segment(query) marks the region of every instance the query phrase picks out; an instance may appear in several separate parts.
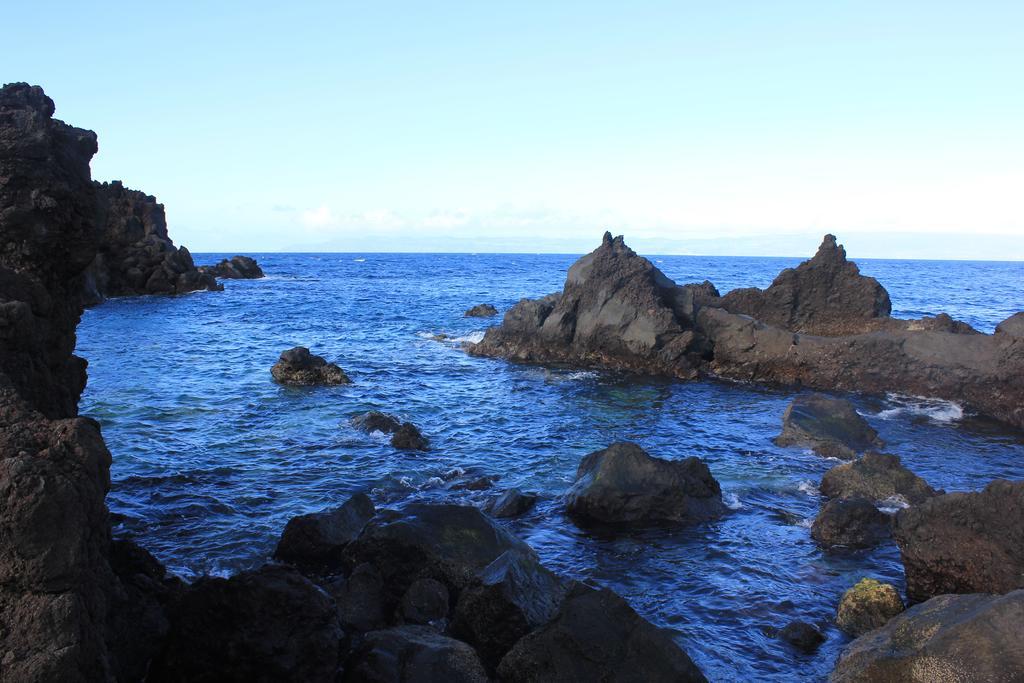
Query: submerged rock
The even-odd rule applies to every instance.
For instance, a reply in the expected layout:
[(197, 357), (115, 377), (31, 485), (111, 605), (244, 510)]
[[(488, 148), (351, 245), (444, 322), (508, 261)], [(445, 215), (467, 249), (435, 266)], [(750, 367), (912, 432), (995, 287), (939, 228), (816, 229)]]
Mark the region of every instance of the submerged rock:
[(825, 236), (815, 256), (796, 267), (783, 270), (766, 290), (751, 288), (733, 290), (721, 298), (721, 306), (731, 313), (743, 314), (768, 324), (794, 332), (834, 336), (861, 333), (877, 327), (877, 323), (890, 319), (891, 305), (888, 293), (874, 278), (861, 275), (856, 264), (847, 260), (844, 248), (837, 243), (834, 235)]
[(497, 315), (498, 311), (492, 304), (478, 304), (465, 311), (464, 317), (489, 317)]
[(938, 681), (1024, 681), (1024, 589), (1004, 595), (941, 595), (909, 609), (891, 620), (883, 627), (870, 632), (853, 641), (844, 651), (829, 679), (831, 683), (934, 683)]
[(851, 498), (830, 500), (818, 514), (811, 528), (811, 537), (826, 549), (842, 548), (859, 549), (874, 547), (890, 536), (891, 522), (889, 516), (877, 509), (871, 501), (863, 498)]
[(777, 637), (804, 653), (813, 653), (825, 641), (825, 637), (818, 628), (811, 624), (801, 620), (794, 620), (778, 631)]
[(161, 653), (152, 664), (147, 680), (154, 683), (188, 680), (249, 681), (333, 681), (340, 671), (339, 644), (343, 636), (334, 603), (324, 592), (296, 571), (288, 568), (268, 566), (252, 572), (244, 572), (227, 579), (214, 578), (202, 579), (192, 586), (172, 611), (171, 628)]
[(290, 385), (341, 385), (351, 383), (350, 379), (338, 365), (327, 362), (323, 357), (311, 354), (307, 347), (296, 347), (282, 353), (279, 360), (271, 369), (272, 378), (279, 383)]
[(871, 578), (864, 578), (844, 593), (837, 608), (836, 623), (839, 628), (848, 634), (855, 637), (885, 625), (894, 617), (904, 611), (905, 607), (897, 589), (890, 584), (880, 582)]
[(410, 422), (404, 422), (393, 434), (391, 440), (391, 445), (397, 449), (410, 450), (418, 450), (425, 451), (429, 449), (429, 443), (422, 434), (417, 426)]
[(504, 492), (495, 499), (487, 503), (484, 507), (484, 511), (497, 518), (508, 518), (520, 516), (530, 511), (536, 504), (538, 497), (536, 493), (525, 493), (516, 487)]
[(520, 639), (502, 660), (497, 671), (500, 680), (510, 683), (545, 683), (551, 681), (641, 681), (649, 683), (692, 681), (701, 682), (706, 680), (698, 668), (666, 631), (657, 628), (643, 619), (620, 597), (607, 589), (597, 590), (581, 584), (575, 584), (565, 598), (557, 614), (549, 623)]
[(368, 433), (379, 432), (383, 434), (392, 434), (390, 442), (393, 447), (408, 450), (421, 450), (425, 451), (429, 449), (429, 443), (417, 426), (410, 422), (404, 422), (392, 415), (378, 411), (370, 411), (351, 418), (351, 422), (355, 428)]
[(857, 454), (871, 448), (883, 445), (876, 432), (857, 412), (853, 405), (847, 400), (834, 398), (821, 394), (805, 394), (795, 398), (784, 413), (782, 433), (773, 440), (780, 446), (803, 446), (811, 449), (823, 456), (850, 459), (855, 458)]
[(347, 662), (345, 681), (355, 683), (488, 683), (489, 679), (475, 651), (467, 644), (443, 635), (428, 627), (416, 625), (408, 625), (369, 633)]
[(294, 517), (287, 523), (274, 553), (276, 559), (304, 567), (325, 568), (337, 565), (340, 561), (340, 553), (346, 545), (356, 538), (366, 524), (375, 515), (375, 508), (371, 500), (364, 493), (358, 493), (340, 506), (331, 510)]
[(991, 483), (981, 492), (947, 494), (931, 498), (920, 505), (900, 511), (895, 518), (894, 535), (900, 549), (907, 579), (907, 596), (914, 603), (942, 593), (1003, 593), (1024, 587), (1024, 481), (1014, 482), (998, 480)]
[(897, 456), (871, 451), (860, 458), (850, 463), (839, 465), (829, 470), (823, 477), (819, 488), (822, 495), (831, 498), (850, 498), (861, 497), (876, 501), (883, 501), (897, 496), (911, 505), (918, 504), (940, 493), (930, 487), (925, 481), (903, 466)]
[(199, 266), (200, 271), (221, 279), (258, 279), (266, 276), (255, 259), (247, 256), (237, 255), (229, 259), (225, 258), (213, 266)]
[(707, 521), (721, 516), (726, 510), (719, 485), (704, 462), (696, 457), (673, 461), (652, 457), (636, 444), (620, 442), (586, 456), (579, 465), (576, 482), (567, 494), (567, 512), (576, 521), (586, 523), (625, 524), (642, 524), (665, 523), (689, 524)]

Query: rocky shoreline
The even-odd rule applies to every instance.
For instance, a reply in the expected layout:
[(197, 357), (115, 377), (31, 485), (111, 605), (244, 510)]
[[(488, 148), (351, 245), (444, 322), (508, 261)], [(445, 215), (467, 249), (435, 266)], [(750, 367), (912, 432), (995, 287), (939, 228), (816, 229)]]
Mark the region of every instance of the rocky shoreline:
[[(187, 586), (132, 540), (112, 540), (106, 503), (111, 459), (96, 421), (77, 415), (87, 363), (73, 354), (85, 283), (104, 295), (168, 293), (213, 279), (167, 239), (162, 207), (151, 197), (89, 178), (97, 136), (54, 119), (54, 104), (40, 88), (16, 83), (0, 90), (0, 493), (0, 679), (12, 681), (260, 680), (345, 681), (701, 681), (705, 678), (672, 633), (648, 623), (615, 593), (547, 570), (530, 547), (493, 519), (527, 513), (538, 496), (509, 488), (486, 507), (411, 502), (381, 511), (362, 493), (335, 508), (296, 517), (284, 528), (272, 563), (226, 578), (205, 578)], [(892, 319), (886, 290), (851, 264), (829, 236), (813, 260), (781, 274), (771, 288), (720, 294), (709, 282), (680, 286), (608, 234), (601, 247), (572, 266), (563, 292), (513, 306), (469, 353), (522, 361), (616, 368), (686, 379), (716, 376), (832, 390), (911, 391), (952, 399), (1018, 427), (1024, 426), (1020, 379), (1024, 346), (1019, 313), (988, 336), (943, 316), (910, 322)], [(850, 459), (826, 473), (821, 489), (828, 499), (812, 532), (828, 553), (895, 538), (907, 573), (908, 611), (892, 586), (862, 581), (837, 599), (837, 622), (857, 638), (843, 651), (832, 680), (986, 680), (1024, 675), (1024, 537), (1024, 482), (995, 481), (982, 492), (945, 494), (905, 469), (841, 399), (799, 396), (785, 416), (780, 443)], [(614, 532), (642, 526), (701, 524), (728, 514), (715, 474), (701, 459), (663, 460), (629, 443), (617, 443), (585, 456), (565, 497), (566, 516), (581, 526), (599, 525)], [(350, 381), (341, 368), (301, 347), (283, 353), (272, 377), (282, 384), (344, 385)], [(391, 433), (394, 446), (415, 451), (430, 447), (416, 426), (380, 412), (354, 417), (365, 430)], [(793, 621), (778, 636), (810, 652), (823, 637), (813, 626)], [(259, 266), (235, 257), (215, 269), (254, 276)], [(110, 233), (144, 235), (146, 260)], [(898, 495), (907, 503), (893, 518), (878, 511), (878, 502)], [(121, 219), (102, 219), (95, 207), (105, 201)], [(465, 487), (490, 487), (498, 477), (481, 477)]]

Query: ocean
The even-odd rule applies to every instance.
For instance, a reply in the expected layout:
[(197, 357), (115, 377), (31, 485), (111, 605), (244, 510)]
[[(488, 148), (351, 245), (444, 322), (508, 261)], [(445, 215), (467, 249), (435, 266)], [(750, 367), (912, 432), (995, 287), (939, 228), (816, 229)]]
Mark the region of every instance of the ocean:
[[(896, 545), (854, 554), (825, 554), (809, 538), (809, 527), (821, 503), (816, 483), (837, 461), (771, 443), (793, 391), (716, 381), (680, 382), (601, 371), (537, 367), (467, 356), (459, 346), (501, 319), (463, 319), (465, 308), (491, 302), (502, 312), (519, 300), (559, 290), (576, 255), (364, 254), (255, 254), (268, 278), (225, 282), (226, 292), (116, 299), (86, 311), (78, 330), (78, 354), (89, 360), (89, 382), (80, 411), (99, 420), (113, 457), (108, 503), (116, 518), (115, 534), (133, 537), (183, 578), (229, 574), (267, 561), (288, 518), (341, 503), (355, 491), (368, 490), (379, 507), (425, 498), (478, 504), (512, 485), (539, 492), (543, 499), (533, 512), (507, 525), (533, 546), (551, 569), (616, 590), (650, 621), (671, 628), (710, 680), (824, 680), (847, 639), (831, 622), (841, 592), (866, 575), (904, 586)], [(566, 519), (560, 500), (584, 455), (618, 440), (633, 440), (661, 458), (703, 457), (722, 486), (731, 514), (704, 526), (608, 536), (580, 531)], [(858, 408), (903, 463), (935, 487), (953, 491), (980, 489), (994, 478), (1024, 479), (1024, 433), (966, 413), (954, 403), (899, 396), (853, 398)], [(1024, 263), (862, 260), (860, 269), (888, 288), (897, 318), (945, 312), (989, 333), (999, 321), (1024, 308)], [(711, 279), (722, 293), (739, 286), (767, 286), (779, 271), (803, 259), (666, 256), (649, 258), (678, 284)], [(287, 388), (272, 383), (269, 370), (281, 351), (300, 344), (342, 366), (355, 384), (328, 388)], [(384, 439), (352, 429), (349, 417), (371, 409), (392, 412), (419, 425), (433, 446), (429, 452), (395, 452)], [(799, 654), (770, 633), (796, 617), (819, 624), (828, 637), (814, 655)], [(451, 477), (477, 473), (501, 476), (494, 491), (449, 491)], [(196, 254), (196, 263), (212, 263), (229, 254)]]

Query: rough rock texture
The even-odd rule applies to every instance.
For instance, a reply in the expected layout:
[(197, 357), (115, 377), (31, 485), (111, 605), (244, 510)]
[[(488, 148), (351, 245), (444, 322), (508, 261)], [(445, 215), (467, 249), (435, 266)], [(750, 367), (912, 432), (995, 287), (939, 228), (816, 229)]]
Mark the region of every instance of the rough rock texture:
[(942, 593), (1003, 593), (1024, 587), (1024, 481), (1014, 482), (996, 480), (980, 492), (948, 494), (932, 498), (920, 505), (901, 510), (896, 517), (893, 533), (900, 548), (907, 579), (907, 596), (914, 603)]
[(327, 594), (296, 571), (288, 568), (268, 566), (255, 571), (238, 574), (228, 579), (212, 578), (200, 580), (192, 586), (172, 611), (171, 628), (161, 652), (153, 663), (147, 681), (158, 683), (187, 680), (204, 681), (334, 681), (340, 670), (339, 645), (343, 635), (334, 602)]
[(819, 513), (812, 526), (811, 537), (826, 549), (840, 548), (857, 549), (873, 547), (890, 536), (891, 522), (889, 516), (878, 510), (872, 502), (864, 498), (835, 499), (828, 502)]
[(1018, 312), (1007, 318), (996, 326), (995, 333), (997, 334), (1015, 338), (1024, 338), (1024, 312)]
[(271, 373), (274, 380), (281, 384), (305, 386), (310, 385), (340, 385), (352, 383), (344, 371), (337, 365), (326, 361), (323, 357), (311, 354), (307, 347), (296, 347), (282, 353), (278, 361), (271, 369)]
[(522, 638), (502, 660), (498, 668), (499, 679), (508, 683), (528, 683), (580, 681), (613, 681), (627, 683), (646, 683), (692, 681), (705, 681), (704, 676), (668, 633), (643, 620), (625, 601), (611, 591), (594, 589), (577, 583), (564, 600), (558, 613), (551, 622)]
[(807, 622), (800, 620), (793, 620), (777, 632), (777, 637), (804, 653), (813, 653), (825, 641), (825, 637), (818, 628)]
[(567, 494), (566, 504), (569, 515), (578, 522), (611, 524), (696, 523), (716, 518), (725, 512), (720, 486), (705, 463), (695, 456), (675, 462), (652, 457), (636, 444), (620, 442), (586, 456), (579, 465), (576, 482)]
[(922, 479), (901, 464), (898, 456), (869, 451), (862, 458), (832, 468), (823, 476), (819, 489), (822, 495), (831, 498), (850, 498), (861, 497), (876, 501), (883, 501), (897, 497), (910, 505), (918, 504), (940, 493), (933, 489)]
[(885, 625), (892, 618), (904, 611), (905, 607), (897, 589), (893, 585), (865, 577), (844, 593), (837, 608), (836, 623), (839, 628), (848, 634), (855, 637)]
[(388, 623), (388, 616), (385, 612), (384, 603), (384, 582), (380, 571), (372, 563), (362, 563), (354, 568), (348, 576), (338, 576), (325, 583), (324, 587), (337, 601), (339, 617), (346, 632), (351, 631), (364, 632), (384, 628)]
[(417, 624), (427, 624), (440, 622), (448, 617), (451, 606), (451, 598), (450, 593), (445, 585), (435, 579), (425, 578), (414, 581), (403, 596), (400, 605), (400, 614), (403, 622)]
[(766, 291), (755, 288), (733, 290), (721, 298), (722, 307), (729, 312), (747, 315), (768, 324), (794, 332), (833, 336), (854, 334), (874, 329), (879, 321), (889, 320), (891, 305), (887, 291), (873, 278), (861, 275), (856, 264), (847, 260), (845, 251), (833, 235), (826, 235), (815, 256), (796, 267), (783, 270)]
[(103, 681), (113, 676), (103, 634), (117, 580), (109, 565), (110, 536), (104, 497), (109, 485), (110, 457), (95, 421), (76, 417), (78, 398), (85, 384), (85, 361), (74, 356), (75, 328), (81, 314), (80, 275), (95, 256), (99, 237), (95, 225), (95, 191), (90, 180), (89, 161), (98, 148), (95, 134), (53, 119), (54, 103), (38, 88), (19, 83), (0, 88), (0, 678), (12, 681)]
[(176, 248), (168, 234), (164, 208), (153, 196), (126, 188), (119, 180), (108, 183), (95, 183), (97, 225), (102, 232), (99, 250), (86, 272), (83, 296), (87, 305), (98, 303), (109, 297), (148, 294), (181, 294), (198, 290), (218, 291), (223, 289), (213, 276), (197, 269), (189, 252), (185, 247)]
[(227, 279), (258, 279), (266, 276), (254, 258), (237, 254), (229, 259), (225, 258), (213, 266), (199, 266), (200, 271), (216, 278)]
[(368, 433), (377, 432), (384, 434), (392, 434), (390, 442), (393, 447), (406, 450), (421, 450), (425, 451), (429, 449), (429, 443), (417, 426), (410, 422), (404, 422), (392, 415), (378, 411), (370, 411), (351, 418), (351, 422), (354, 427)]
[(346, 545), (355, 539), (375, 513), (373, 502), (363, 493), (358, 493), (340, 506), (331, 510), (297, 516), (289, 520), (278, 543), (274, 555), (276, 559), (307, 568), (329, 568), (339, 565), (341, 558), (341, 552)]
[(795, 398), (784, 413), (782, 433), (773, 440), (778, 446), (806, 446), (823, 456), (851, 459), (867, 449), (883, 445), (876, 432), (857, 412), (849, 401), (820, 394), (805, 394)]
[(497, 315), (498, 311), (492, 304), (478, 304), (465, 311), (464, 317), (489, 317)]
[(489, 679), (475, 651), (467, 644), (443, 635), (426, 626), (409, 625), (368, 633), (347, 664), (345, 681), (352, 683), (488, 683)]
[(989, 682), (1010, 682), (1024, 680), (1024, 589), (1000, 596), (975, 594), (938, 596), (911, 608), (891, 620), (888, 624), (853, 641), (842, 654), (830, 678), (831, 683), (935, 683), (940, 681)]
[(488, 329), (482, 342), (468, 347), (470, 354), (533, 362), (566, 362), (579, 365), (617, 368), (682, 377), (694, 378), (704, 348), (692, 329), (693, 315), (703, 300), (718, 293), (709, 284), (678, 287), (647, 260), (637, 255), (625, 245), (621, 236), (614, 238), (606, 232), (601, 246), (575, 263), (570, 269), (562, 292), (535, 301), (523, 300), (506, 312), (502, 325)]
[(543, 567), (535, 558), (513, 551), (503, 554), (480, 573), (478, 581), (462, 592), (457, 605), (453, 627), (454, 633), (477, 649), (489, 670), (493, 671), (516, 642), (531, 631), (550, 622), (560, 607), (571, 584)]
[(484, 506), (484, 511), (497, 518), (508, 518), (520, 516), (530, 511), (536, 504), (538, 497), (536, 493), (525, 493), (516, 487), (504, 492), (495, 499)]

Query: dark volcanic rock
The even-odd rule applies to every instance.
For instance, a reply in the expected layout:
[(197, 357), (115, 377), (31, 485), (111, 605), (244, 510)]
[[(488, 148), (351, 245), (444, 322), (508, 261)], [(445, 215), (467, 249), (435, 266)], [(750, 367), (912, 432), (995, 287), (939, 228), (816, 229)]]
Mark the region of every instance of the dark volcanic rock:
[(296, 571), (288, 568), (268, 566), (256, 571), (240, 573), (229, 579), (202, 579), (191, 587), (172, 612), (171, 628), (162, 651), (153, 664), (147, 680), (154, 683), (188, 680), (209, 681), (334, 681), (340, 671), (339, 646), (343, 634), (333, 600), (320, 589)]
[(1017, 338), (1024, 338), (1024, 312), (1018, 312), (1008, 318), (997, 325), (995, 330), (996, 334)]
[(1014, 482), (996, 480), (980, 492), (948, 494), (932, 498), (920, 505), (899, 511), (895, 520), (894, 535), (899, 546), (906, 574), (908, 598), (914, 603), (942, 593), (1003, 593), (1024, 587), (1024, 481)]
[(938, 494), (925, 481), (903, 466), (897, 456), (870, 451), (857, 460), (834, 467), (823, 476), (819, 489), (822, 494), (830, 498), (850, 498), (861, 497), (876, 501), (882, 501), (894, 497), (902, 498), (909, 504), (918, 504)]
[(336, 601), (340, 620), (345, 630), (363, 632), (384, 628), (388, 621), (384, 606), (384, 581), (377, 567), (369, 563), (363, 563), (355, 567), (348, 576), (337, 576), (325, 583), (324, 587)]
[(576, 482), (567, 495), (567, 511), (573, 519), (585, 523), (626, 524), (674, 523), (688, 524), (706, 521), (724, 514), (726, 509), (722, 501), (720, 487), (703, 461), (695, 457), (672, 461), (652, 457), (636, 444), (620, 442), (586, 456), (579, 465)]
[(526, 544), (498, 526), (475, 507), (454, 505), (434, 505), (423, 503), (411, 503), (401, 511), (383, 511), (367, 525), (363, 532), (343, 553), (350, 567), (366, 562), (378, 568), (382, 575), (387, 613), (393, 612), (407, 589), (416, 579), (430, 578), (440, 581), (454, 593), (473, 582), (478, 573), (506, 551), (518, 550), (532, 557), (533, 552)]
[(340, 367), (335, 364), (327, 362), (323, 357), (311, 354), (307, 347), (296, 347), (282, 353), (279, 360), (271, 369), (272, 378), (279, 383), (290, 385), (341, 385), (351, 383), (348, 377)]
[(620, 597), (608, 590), (597, 590), (577, 583), (565, 599), (558, 613), (551, 622), (522, 638), (502, 660), (498, 668), (499, 679), (508, 683), (538, 683), (580, 681), (606, 681), (646, 683), (692, 681), (706, 681), (702, 673), (666, 631), (657, 628), (643, 619)]
[(498, 311), (492, 304), (478, 304), (465, 311), (464, 317), (489, 317), (497, 315)]
[(225, 258), (213, 266), (200, 266), (199, 271), (223, 279), (258, 279), (266, 276), (254, 258), (237, 254), (229, 259)]
[(494, 670), (504, 656), (520, 638), (554, 618), (564, 599), (570, 583), (546, 569), (533, 557), (513, 551), (503, 554), (480, 573), (479, 581), (463, 591), (457, 604), (453, 629), (456, 635), (476, 647), (489, 670)]
[(484, 506), (484, 510), (494, 517), (501, 518), (517, 517), (530, 511), (536, 504), (538, 497), (536, 493), (525, 493), (516, 487), (504, 492), (495, 499)]
[(175, 247), (168, 234), (164, 208), (153, 196), (124, 187), (120, 180), (109, 183), (96, 183), (97, 223), (102, 233), (99, 251), (86, 272), (84, 295), (86, 304), (96, 304), (109, 297), (148, 294), (180, 294), (198, 290), (218, 291), (223, 289), (212, 276), (197, 269), (189, 252), (185, 247)]
[(915, 606), (894, 618), (883, 627), (858, 638), (845, 649), (829, 679), (831, 683), (934, 683), (940, 681), (1024, 681), (1024, 589), (1004, 595), (942, 595)]
[(440, 634), (429, 627), (412, 625), (368, 633), (347, 664), (345, 681), (353, 683), (488, 683), (489, 680), (475, 651), (467, 644)]
[(390, 442), (393, 447), (406, 450), (421, 450), (425, 451), (429, 449), (429, 443), (417, 426), (410, 422), (403, 422), (395, 416), (377, 411), (372, 411), (353, 417), (351, 421), (354, 427), (368, 433), (379, 432), (392, 435)]
[(358, 493), (340, 506), (331, 510), (298, 516), (288, 521), (274, 554), (276, 559), (305, 567), (328, 568), (339, 564), (342, 548), (355, 539), (375, 513), (374, 505), (364, 493)]
[(794, 620), (778, 631), (777, 637), (804, 653), (813, 653), (825, 641), (825, 637), (818, 628), (804, 621)]
[(812, 526), (811, 537), (826, 549), (841, 547), (852, 549), (857, 549), (873, 547), (889, 537), (891, 522), (888, 516), (877, 509), (871, 501), (863, 498), (830, 500), (819, 513)]
[(428, 624), (432, 622), (438, 622), (447, 618), (450, 610), (451, 596), (446, 586), (440, 582), (429, 578), (415, 580), (400, 600), (400, 614), (403, 621), (415, 624)]
[(779, 446), (802, 446), (807, 447), (824, 456), (851, 459), (867, 449), (883, 445), (877, 434), (857, 412), (849, 401), (829, 397), (822, 394), (805, 394), (794, 399), (784, 413), (782, 433), (773, 441)]
[(794, 332), (831, 336), (855, 334), (874, 329), (873, 324), (889, 319), (891, 305), (888, 293), (875, 279), (861, 275), (856, 264), (847, 260), (844, 248), (837, 244), (834, 235), (826, 235), (815, 256), (797, 267), (782, 271), (765, 291), (754, 288), (735, 290), (722, 297), (721, 304), (726, 311), (747, 315), (768, 324)]
[(607, 232), (599, 248), (576, 262), (570, 269), (562, 292), (536, 301), (523, 300), (507, 311), (501, 325), (488, 329), (482, 342), (467, 347), (471, 354), (534, 362), (564, 362), (579, 365), (617, 368), (682, 377), (695, 377), (703, 347), (692, 329), (692, 317), (697, 301), (706, 289), (703, 285), (678, 287), (646, 259), (637, 255), (625, 245), (621, 237), (613, 238)]
[(904, 611), (905, 607), (896, 588), (890, 584), (880, 582), (870, 578), (864, 578), (844, 593), (837, 608), (836, 623), (840, 629), (852, 636), (858, 636), (885, 625), (892, 618)]

